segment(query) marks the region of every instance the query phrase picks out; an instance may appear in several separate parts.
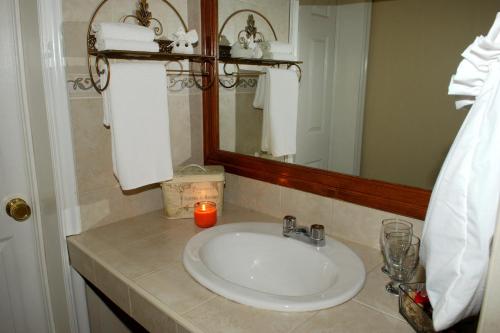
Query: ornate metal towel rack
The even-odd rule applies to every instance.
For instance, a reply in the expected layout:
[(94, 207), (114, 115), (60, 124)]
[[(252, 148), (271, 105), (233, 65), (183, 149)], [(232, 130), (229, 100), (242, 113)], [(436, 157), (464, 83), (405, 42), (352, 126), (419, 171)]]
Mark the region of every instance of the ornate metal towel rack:
[[(302, 76), (301, 61), (267, 59), (245, 58), (233, 58), (228, 54), (229, 50), (223, 50), (220, 46), (220, 52), (219, 61), (223, 64), (221, 76), (227, 76), (234, 77), (234, 81), (229, 85), (219, 78), (219, 83), (225, 88), (232, 88), (239, 85), (241, 77), (255, 76), (265, 74), (263, 71), (240, 71), (240, 65), (268, 66), (275, 67), (286, 66), (286, 69), (295, 68), (300, 82)], [(223, 37), (223, 33), (224, 29), (230, 20), (240, 13), (250, 13), (247, 18), (247, 24), (245, 28), (239, 31), (237, 38), (241, 45), (243, 46), (245, 39), (252, 38), (257, 42), (262, 42), (266, 40), (264, 35), (257, 28), (255, 24), (254, 14), (262, 18), (268, 25), (273, 35), (274, 40), (278, 40), (275, 30), (269, 19), (257, 11), (250, 9), (242, 9), (234, 12), (226, 18), (221, 27), (218, 34), (219, 43)], [(230, 72), (226, 69), (229, 64), (233, 65), (234, 70)]]
[[(96, 42), (96, 37), (92, 30), (92, 25), (101, 8), (110, 0), (103, 0), (93, 13), (89, 22), (87, 33), (87, 59), (89, 73), (91, 82), (94, 88), (98, 93), (102, 93), (109, 85), (111, 78), (111, 74), (109, 64), (109, 59), (138, 60), (147, 60), (162, 61), (178, 63), (181, 66), (179, 70), (166, 69), (166, 74), (184, 75), (185, 74), (191, 75), (195, 84), (199, 89), (205, 90), (214, 84), (216, 71), (215, 64), (216, 58), (212, 56), (207, 56), (196, 54), (177, 54), (171, 53), (170, 41), (166, 39), (154, 39), (159, 45), (159, 52), (143, 52), (114, 50), (98, 51), (95, 46)], [(156, 36), (161, 37), (164, 31), (162, 23), (156, 18), (152, 16), (147, 0), (138, 0), (137, 9), (134, 14), (124, 16), (120, 21), (124, 22), (132, 20), (138, 24), (143, 26), (152, 28)], [(168, 0), (161, 0), (164, 4), (170, 8), (180, 21), (185, 31), (188, 30), (186, 23), (175, 7)], [(183, 69), (181, 61), (187, 61), (191, 64), (198, 63), (201, 69), (198, 71), (191, 69), (187, 70)], [(105, 75), (106, 80), (98, 80), (94, 79), (94, 68), (96, 76)], [(197, 81), (201, 78), (201, 83)], [(103, 64), (106, 68), (102, 68)]]

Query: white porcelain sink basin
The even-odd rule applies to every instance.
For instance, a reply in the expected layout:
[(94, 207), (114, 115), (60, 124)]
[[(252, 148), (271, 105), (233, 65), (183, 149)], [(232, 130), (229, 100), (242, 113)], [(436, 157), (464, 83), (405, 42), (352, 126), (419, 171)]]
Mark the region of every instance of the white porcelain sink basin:
[(363, 264), (357, 255), (345, 245), (327, 236), (325, 246), (318, 248), (302, 242), (282, 236), (282, 228), (281, 224), (248, 222), (223, 225), (208, 229), (194, 236), (185, 247), (183, 260), (186, 270), (202, 285), (220, 295), (237, 302), (259, 308), (282, 311), (310, 311), (331, 307), (347, 301), (356, 295), (363, 285), (365, 278), (365, 270)]

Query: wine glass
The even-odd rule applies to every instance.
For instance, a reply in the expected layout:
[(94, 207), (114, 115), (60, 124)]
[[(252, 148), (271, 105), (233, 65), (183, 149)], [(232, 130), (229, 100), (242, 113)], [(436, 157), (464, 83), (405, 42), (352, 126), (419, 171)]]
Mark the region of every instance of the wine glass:
[(385, 255), (385, 241), (388, 234), (392, 232), (406, 232), (410, 238), (413, 232), (412, 227), (413, 227), (411, 223), (405, 220), (401, 219), (391, 218), (393, 219), (383, 219), (382, 223), (379, 240), (380, 245), (380, 249), (383, 256), (384, 264), (381, 269), (385, 274), (389, 275), (386, 256)]
[(386, 286), (386, 289), (389, 293), (397, 295), (399, 294), (399, 284), (409, 282), (414, 276), (419, 260), (420, 239), (416, 236), (413, 235), (409, 237), (407, 233), (403, 232), (394, 232), (387, 235), (385, 243), (385, 250), (389, 273), (391, 280)]

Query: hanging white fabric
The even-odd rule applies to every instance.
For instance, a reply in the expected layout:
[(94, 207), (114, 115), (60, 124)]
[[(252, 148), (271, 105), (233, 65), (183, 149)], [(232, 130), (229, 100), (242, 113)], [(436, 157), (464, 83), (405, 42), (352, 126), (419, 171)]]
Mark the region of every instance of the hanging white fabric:
[(446, 329), (462, 319), (479, 312), (484, 294), (484, 288), (490, 253), (490, 245), (494, 231), (500, 194), (500, 12), (487, 36), (480, 36), (462, 53), (463, 59), (450, 83), (449, 94), (463, 96), (457, 103), (457, 108), (473, 104), (448, 154), (433, 190), (423, 232), (421, 257), (426, 269), (426, 281), (428, 293), (433, 309), (433, 320), (436, 331)]

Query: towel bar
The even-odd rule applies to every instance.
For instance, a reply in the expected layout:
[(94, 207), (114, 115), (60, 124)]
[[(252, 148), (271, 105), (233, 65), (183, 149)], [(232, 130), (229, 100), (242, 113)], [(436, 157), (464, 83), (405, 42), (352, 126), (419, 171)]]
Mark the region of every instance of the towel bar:
[[(266, 74), (266, 72), (262, 71), (246, 71), (243, 73), (240, 72), (239, 64), (233, 63), (236, 69), (235, 71), (229, 73), (226, 69), (226, 65), (229, 63), (224, 63), (223, 68), (223, 73), (218, 76), (228, 76), (235, 77), (235, 81), (231, 84), (227, 85), (223, 81), (219, 79), (219, 83), (225, 88), (229, 89), (237, 86), (240, 82), (240, 77), (247, 77)], [(296, 63), (288, 63), (284, 65), (286, 65), (288, 69), (295, 67), (299, 82), (301, 81), (302, 73), (301, 67)], [(280, 63), (272, 66), (279, 68)]]
[[(101, 8), (109, 1), (107, 0), (102, 0), (93, 13), (89, 22), (87, 33), (87, 46), (88, 68), (91, 83), (95, 90), (100, 94), (108, 87), (111, 77), (109, 63), (109, 59), (146, 60), (156, 60), (181, 63), (178, 61), (185, 60), (190, 62), (200, 63), (202, 68), (200, 71), (188, 70), (184, 70), (181, 64), (181, 70), (176, 70), (166, 69), (167, 74), (174, 74), (178, 75), (187, 74), (191, 75), (194, 79), (195, 84), (199, 89), (204, 90), (209, 89), (213, 84), (215, 80), (215, 57), (191, 54), (172, 54), (168, 48), (169, 42), (162, 39), (155, 40), (160, 46), (160, 52), (149, 52), (127, 51), (114, 50), (98, 51), (95, 46), (96, 42), (96, 37), (92, 30), (92, 25)], [(129, 19), (133, 19), (141, 26), (150, 27), (153, 22), (152, 28), (156, 36), (160, 36), (163, 32), (163, 25), (158, 19), (154, 18), (149, 10), (149, 5), (147, 0), (133, 0), (138, 2), (138, 8), (133, 15), (126, 15), (119, 21), (124, 22)], [(180, 21), (185, 31), (188, 31), (186, 23), (176, 8), (168, 0), (160, 0), (173, 11)], [(92, 67), (94, 67), (98, 76), (106, 75), (105, 85), (102, 80), (95, 80)], [(201, 85), (196, 79), (197, 77), (208, 78), (203, 80)], [(92, 58), (94, 58), (94, 64), (92, 64)]]

